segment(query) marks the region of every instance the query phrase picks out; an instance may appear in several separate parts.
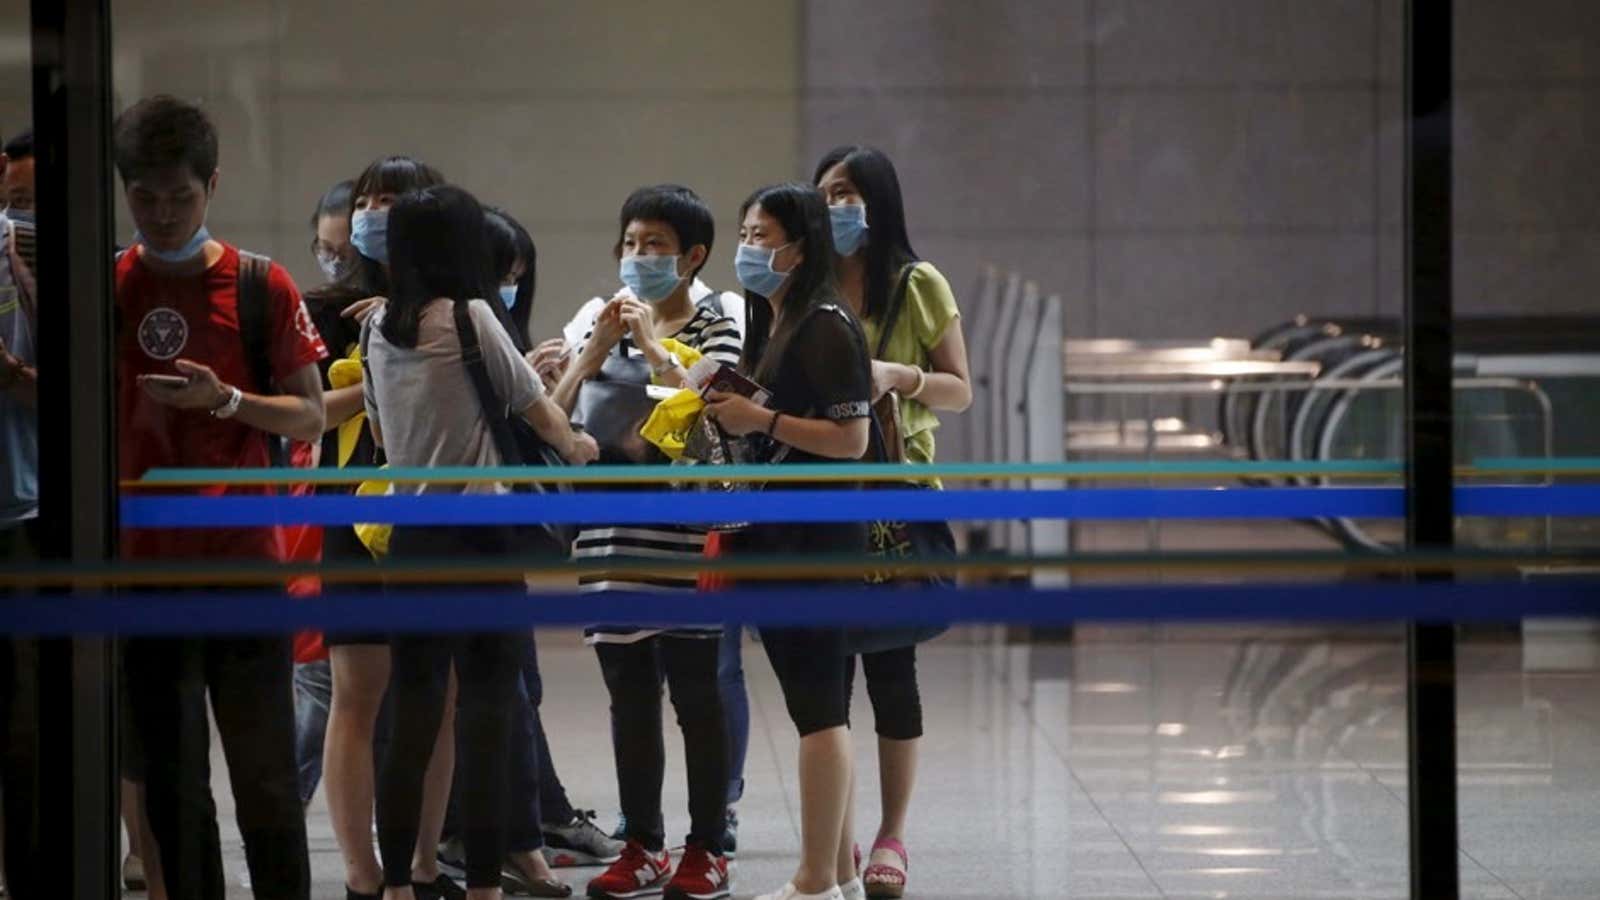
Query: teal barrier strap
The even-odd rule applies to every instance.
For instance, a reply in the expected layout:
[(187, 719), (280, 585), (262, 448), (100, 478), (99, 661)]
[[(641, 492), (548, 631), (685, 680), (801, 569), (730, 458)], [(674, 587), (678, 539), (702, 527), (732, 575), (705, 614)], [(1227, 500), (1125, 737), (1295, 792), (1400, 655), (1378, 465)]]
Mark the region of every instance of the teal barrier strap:
[(1051, 464), (1005, 463), (946, 463), (923, 465), (863, 463), (701, 466), (647, 465), (603, 465), (563, 468), (497, 467), (443, 467), (312, 469), (288, 473), (281, 469), (153, 469), (141, 482), (153, 486), (168, 484), (277, 484), (289, 480), (311, 484), (347, 483), (352, 479), (379, 481), (500, 481), (557, 479), (578, 484), (651, 481), (788, 480), (859, 480), (925, 478), (973, 479), (1125, 477), (1142, 478), (1153, 474), (1166, 476), (1335, 475), (1358, 476), (1403, 475), (1399, 461), (1349, 460), (1330, 462), (1272, 462), (1238, 461), (1147, 463), (1115, 462), (1082, 462)]
[[(789, 465), (676, 466), (663, 465), (544, 468), (516, 467), (358, 468), (287, 471), (282, 469), (153, 469), (140, 482), (147, 485), (200, 484), (280, 484), (290, 481), (311, 484), (349, 483), (353, 480), (408, 481), (560, 480), (578, 484), (591, 483), (744, 480), (892, 480), (905, 478), (980, 479), (1058, 479), (1095, 478), (1300, 476), (1305, 477), (1401, 476), (1404, 470), (1399, 460), (1343, 460), (1327, 461), (1220, 460), (1212, 461), (1018, 463), (940, 463), (924, 465), (845, 463)], [(1470, 468), (1484, 474), (1600, 474), (1600, 457), (1575, 458), (1487, 458), (1472, 462)]]

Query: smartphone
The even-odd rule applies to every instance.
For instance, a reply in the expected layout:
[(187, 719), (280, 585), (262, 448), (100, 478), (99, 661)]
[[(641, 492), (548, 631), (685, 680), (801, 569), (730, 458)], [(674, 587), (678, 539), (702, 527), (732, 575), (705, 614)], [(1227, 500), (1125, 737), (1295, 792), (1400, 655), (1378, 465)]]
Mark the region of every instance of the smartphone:
[(190, 381), (187, 377), (172, 375), (148, 374), (139, 376), (141, 382), (153, 384), (168, 389), (179, 389), (188, 385)]

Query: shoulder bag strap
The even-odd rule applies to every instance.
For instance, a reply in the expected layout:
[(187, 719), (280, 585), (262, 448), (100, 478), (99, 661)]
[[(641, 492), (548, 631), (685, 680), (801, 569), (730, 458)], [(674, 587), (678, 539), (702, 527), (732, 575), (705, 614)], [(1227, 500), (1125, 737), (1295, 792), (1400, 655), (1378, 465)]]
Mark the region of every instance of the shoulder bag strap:
[(720, 292), (713, 289), (711, 293), (701, 301), (699, 305), (710, 309), (717, 318), (728, 318), (723, 305)]
[(469, 301), (453, 301), (453, 316), (461, 348), (463, 365), (473, 386), (497, 449), (504, 465), (519, 465), (525, 463), (508, 421), (511, 412), (508, 406), (498, 397), (487, 369), (477, 331), (469, 311)]
[(886, 350), (904, 304), (910, 278), (918, 263), (913, 262), (903, 267), (896, 289), (890, 296), (889, 307), (884, 316), (877, 347), (872, 359), (881, 359)]

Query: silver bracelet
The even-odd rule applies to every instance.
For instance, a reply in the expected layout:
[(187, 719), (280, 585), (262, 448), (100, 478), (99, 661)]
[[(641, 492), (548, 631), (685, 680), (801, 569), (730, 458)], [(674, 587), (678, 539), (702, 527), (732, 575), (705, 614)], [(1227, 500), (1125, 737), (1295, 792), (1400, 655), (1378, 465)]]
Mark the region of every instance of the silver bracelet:
[(230, 393), (225, 402), (211, 411), (211, 415), (218, 419), (229, 419), (237, 413), (242, 403), (243, 393), (238, 387), (229, 387)]

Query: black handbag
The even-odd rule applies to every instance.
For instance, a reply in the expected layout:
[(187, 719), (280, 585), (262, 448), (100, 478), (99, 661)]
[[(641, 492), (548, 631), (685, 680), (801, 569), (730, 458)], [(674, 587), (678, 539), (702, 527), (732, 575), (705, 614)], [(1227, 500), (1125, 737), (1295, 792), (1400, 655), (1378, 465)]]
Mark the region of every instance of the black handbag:
[[(956, 548), (953, 533), (947, 522), (875, 520), (868, 522), (867, 552), (886, 561), (955, 558)], [(931, 640), (948, 630), (948, 625), (911, 625), (884, 627), (854, 627), (846, 629), (846, 647), (851, 654), (871, 653), (902, 648)], [(899, 573), (891, 565), (864, 577), (868, 584), (893, 590), (895, 586), (952, 587), (955, 579), (947, 572)], [(899, 458), (894, 457), (878, 408), (885, 400), (898, 404), (890, 393), (871, 409), (867, 461), (878, 462), (903, 461), (903, 436), (897, 430), (892, 440), (901, 442)], [(908, 266), (902, 276), (879, 340), (878, 355), (883, 353), (896, 322), (912, 267)], [(907, 482), (871, 482), (868, 489), (903, 489), (917, 486)], [(898, 424), (898, 408), (896, 404), (892, 408)]]
[[(956, 550), (953, 533), (946, 521), (914, 522), (886, 520), (874, 520), (867, 523), (867, 552), (886, 561), (955, 558)], [(898, 649), (932, 640), (948, 630), (948, 625), (907, 625), (880, 627), (850, 627), (846, 629), (846, 649), (852, 655)], [(897, 573), (891, 564), (864, 577), (866, 584), (890, 591), (899, 587), (954, 587), (954, 577), (944, 572)], [(885, 461), (883, 432), (874, 413), (872, 417), (869, 453), (879, 462)], [(905, 489), (910, 484), (896, 482), (872, 482), (868, 489)]]
[[(652, 374), (649, 364), (642, 356), (635, 358), (627, 352), (632, 343), (631, 335), (625, 333), (603, 362), (600, 372), (585, 381), (579, 389), (571, 420), (595, 439), (600, 451), (599, 461), (605, 463), (665, 463), (669, 461), (665, 455), (641, 436), (640, 430), (662, 398), (650, 396)], [(726, 317), (720, 296), (714, 292), (696, 304), (697, 310), (704, 308), (720, 318)]]
[[(497, 395), (485, 363), (478, 334), (470, 316), (467, 301), (455, 301), (453, 314), (462, 352), (462, 362), (476, 393), (496, 447), (505, 466), (565, 466), (565, 460), (515, 411)], [(575, 537), (574, 527), (565, 524), (540, 523), (530, 526), (504, 526), (500, 538), (508, 552), (533, 548), (562, 557), (568, 553)], [(522, 482), (513, 485), (513, 492), (526, 493), (570, 492), (570, 486)]]

